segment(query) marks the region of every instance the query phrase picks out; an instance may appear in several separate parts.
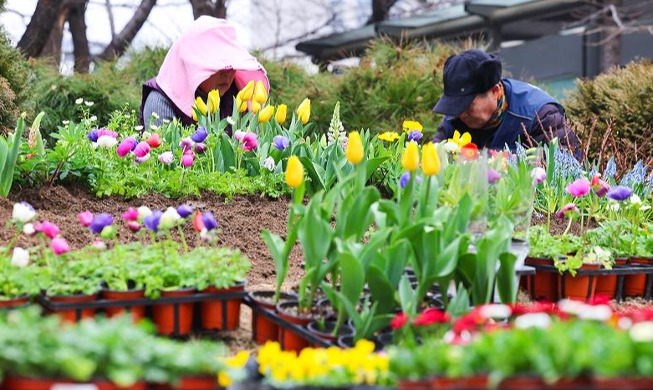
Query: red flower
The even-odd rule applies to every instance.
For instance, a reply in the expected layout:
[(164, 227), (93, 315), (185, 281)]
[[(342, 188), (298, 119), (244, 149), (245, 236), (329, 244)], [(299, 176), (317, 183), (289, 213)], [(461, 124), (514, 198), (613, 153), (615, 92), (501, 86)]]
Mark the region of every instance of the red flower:
[(198, 211), (197, 210), (194, 214), (193, 221), (193, 225), (194, 229), (198, 232), (201, 232), (204, 227), (205, 227), (202, 219), (202, 213)]
[(160, 134), (154, 133), (150, 135), (146, 141), (147, 144), (152, 148), (156, 148), (160, 146), (161, 144), (161, 139), (159, 135)]
[(400, 312), (393, 318), (390, 324), (392, 329), (394, 330), (398, 329), (402, 327), (408, 322), (409, 318), (405, 313), (401, 312)]
[(462, 147), (461, 151), (461, 155), (464, 159), (468, 161), (477, 159), (479, 155), (478, 148), (476, 144), (470, 142)]
[(442, 311), (435, 308), (428, 308), (425, 310), (414, 319), (413, 324), (416, 326), (426, 326), (438, 323), (449, 323), (450, 317), (447, 313)]

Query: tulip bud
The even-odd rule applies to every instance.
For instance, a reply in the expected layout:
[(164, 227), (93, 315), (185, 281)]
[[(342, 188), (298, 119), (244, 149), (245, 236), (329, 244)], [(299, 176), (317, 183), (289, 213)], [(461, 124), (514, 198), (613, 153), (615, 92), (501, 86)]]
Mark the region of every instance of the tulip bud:
[[(208, 110), (206, 105), (202, 98), (198, 96), (195, 101), (195, 103), (194, 108), (195, 108), (203, 115), (207, 115)], [(195, 112), (195, 110), (192, 111)]]
[(247, 101), (245, 101), (237, 97), (236, 100), (236, 105), (239, 113), (242, 113), (246, 111), (247, 109)]
[(418, 145), (414, 142), (408, 142), (404, 151), (402, 158), (402, 166), (407, 170), (413, 172), (419, 165), (419, 154)]
[(304, 179), (304, 170), (303, 166), (301, 162), (297, 156), (291, 156), (288, 160), (285, 175), (286, 182), (289, 187), (295, 188), (299, 187), (302, 183)]
[(267, 101), (268, 96), (267, 91), (262, 81), (258, 80), (255, 84), (255, 86), (253, 96), (254, 101), (255, 101), (262, 105), (263, 104)]
[(440, 162), (435, 145), (431, 141), (430, 143), (425, 144), (422, 151), (422, 169), (424, 173), (428, 176), (437, 175), (440, 171)]
[(240, 97), (241, 101), (247, 102), (247, 101), (251, 100), (254, 92), (254, 88), (255, 84), (253, 80), (250, 80), (240, 92), (239, 90), (238, 96)]
[(278, 105), (277, 110), (275, 117), (276, 122), (280, 124), (284, 123), (286, 119), (287, 113), (287, 107), (285, 104), (282, 104)]
[(355, 165), (359, 163), (363, 160), (364, 152), (362, 141), (359, 133), (355, 131), (349, 133), (347, 146), (346, 151), (346, 155), (347, 159), (350, 163)]
[(258, 121), (260, 123), (267, 123), (271, 118), (274, 112), (274, 106), (270, 105), (268, 105), (263, 109), (259, 112)]
[(305, 124), (309, 121), (310, 117), (311, 108), (310, 103), (310, 99), (306, 98), (302, 101), (302, 102), (297, 109), (297, 113), (298, 117), (303, 124)]
[(261, 104), (256, 101), (252, 101), (250, 107), (250, 111), (255, 114), (259, 112), (261, 109)]
[(208, 93), (208, 99), (207, 97), (208, 105), (208, 111), (212, 114), (216, 113), (219, 109), (220, 105), (220, 98), (219, 91), (217, 90), (213, 90)]

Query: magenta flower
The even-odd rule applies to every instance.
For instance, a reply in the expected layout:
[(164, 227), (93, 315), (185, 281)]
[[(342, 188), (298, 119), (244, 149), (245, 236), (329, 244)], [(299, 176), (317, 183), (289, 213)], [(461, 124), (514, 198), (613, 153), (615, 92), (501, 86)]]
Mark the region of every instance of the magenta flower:
[(569, 203), (565, 205), (557, 212), (556, 211), (556, 216), (561, 219), (565, 218), (566, 217), (571, 217), (571, 215), (576, 213), (580, 211), (579, 210), (577, 206), (573, 203)]
[(70, 251), (70, 249), (69, 245), (65, 239), (61, 237), (57, 237), (52, 239), (50, 243), (50, 247), (55, 254), (56, 255), (60, 255), (66, 253)]
[(242, 139), (243, 144), (242, 148), (246, 151), (252, 151), (256, 149), (258, 145), (257, 144), (257, 137), (255, 133), (249, 132), (243, 136), (243, 141)]
[(597, 175), (592, 178), (591, 184), (597, 196), (602, 197), (604, 197), (608, 192), (610, 188), (610, 185), (604, 181), (599, 178), (599, 175)]
[(120, 157), (124, 157), (136, 147), (137, 143), (137, 142), (134, 138), (130, 137), (128, 137), (123, 140), (118, 146), (116, 150), (117, 155)]
[(194, 152), (189, 149), (184, 152), (184, 153), (181, 159), (181, 163), (183, 166), (188, 167), (192, 166), (194, 162), (195, 156)]
[(584, 196), (588, 194), (590, 190), (590, 181), (585, 178), (580, 178), (569, 184), (566, 188), (566, 192), (570, 194), (575, 197), (580, 197)]
[(619, 185), (610, 189), (607, 193), (607, 197), (614, 200), (621, 201), (628, 199), (632, 194), (633, 190), (627, 186), (623, 186)]
[(501, 175), (496, 170), (492, 169), (488, 169), (487, 174), (488, 183), (491, 184), (493, 184), (497, 182), (501, 177)]
[(144, 162), (148, 160), (152, 156), (149, 154), (144, 155), (146, 156), (140, 157), (135, 157), (134, 161), (139, 164)]
[(133, 232), (137, 232), (141, 229), (141, 225), (136, 221), (131, 220), (127, 222), (126, 221), (126, 226)]
[(137, 157), (142, 158), (149, 154), (151, 149), (150, 150), (150, 146), (146, 141), (145, 143), (144, 141), (137, 144), (134, 150), (134, 153)]
[(129, 207), (126, 212), (121, 215), (122, 218), (127, 221), (134, 221), (138, 220), (138, 211), (137, 209), (133, 207)]
[(47, 221), (43, 221), (43, 222), (35, 224), (34, 228), (35, 228), (36, 231), (41, 232), (51, 239), (53, 239), (60, 233), (60, 229), (54, 223)]
[(78, 218), (80, 222), (83, 227), (88, 227), (93, 219), (94, 216), (92, 212), (91, 212), (87, 210), (78, 214)]
[(107, 136), (115, 139), (116, 138), (118, 137), (118, 133), (114, 131), (106, 129), (107, 128), (99, 128), (97, 132), (98, 138), (103, 136)]

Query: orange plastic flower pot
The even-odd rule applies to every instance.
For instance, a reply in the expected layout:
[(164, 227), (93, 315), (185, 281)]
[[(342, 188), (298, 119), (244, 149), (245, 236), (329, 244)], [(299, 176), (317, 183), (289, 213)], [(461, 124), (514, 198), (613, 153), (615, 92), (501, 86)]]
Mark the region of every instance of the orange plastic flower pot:
[[(206, 301), (202, 301), (200, 305), (201, 311), (202, 329), (229, 330), (237, 329), (240, 321), (240, 309), (242, 298), (237, 298), (227, 299), (223, 300), (219, 299)], [(228, 293), (242, 291), (244, 290), (244, 282), (235, 286), (219, 289), (213, 286), (201, 291), (203, 293)]]
[[(155, 304), (153, 307), (153, 321), (157, 328), (158, 333), (164, 335), (185, 335), (191, 332), (193, 316), (193, 302), (189, 303), (175, 303)], [(166, 291), (162, 292), (161, 297), (180, 297), (194, 294), (195, 289), (179, 289), (181, 290)], [(175, 329), (175, 305), (177, 305), (177, 320), (178, 329)]]

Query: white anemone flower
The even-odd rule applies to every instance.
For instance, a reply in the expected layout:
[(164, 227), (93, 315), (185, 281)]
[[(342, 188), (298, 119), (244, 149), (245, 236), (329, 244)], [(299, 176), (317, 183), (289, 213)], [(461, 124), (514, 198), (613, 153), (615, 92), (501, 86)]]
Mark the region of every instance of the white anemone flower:
[(24, 267), (28, 265), (29, 263), (29, 254), (28, 250), (19, 247), (15, 247), (13, 251), (13, 254), (11, 260), (11, 264), (18, 267)]

